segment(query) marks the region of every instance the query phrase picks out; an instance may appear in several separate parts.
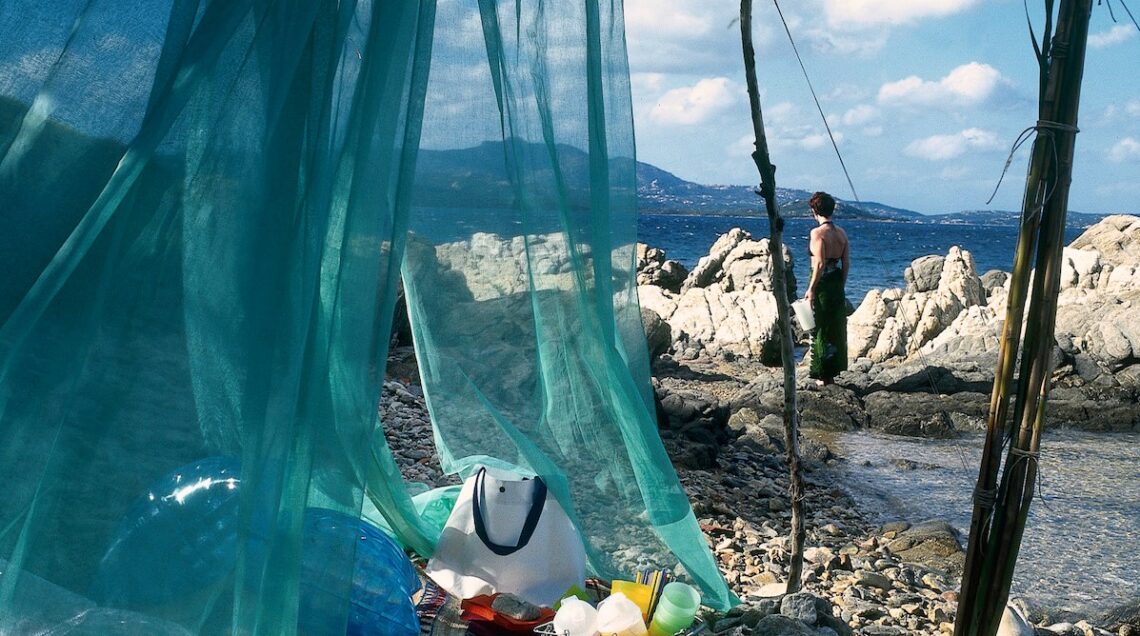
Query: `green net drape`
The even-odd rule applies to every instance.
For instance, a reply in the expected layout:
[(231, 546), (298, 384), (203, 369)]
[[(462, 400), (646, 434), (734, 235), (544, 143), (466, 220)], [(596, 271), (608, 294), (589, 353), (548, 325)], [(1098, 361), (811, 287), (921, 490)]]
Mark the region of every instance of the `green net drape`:
[(345, 634), (349, 589), (309, 589), (305, 567), (353, 570), (354, 531), (308, 542), (303, 532), (307, 511), (319, 509), (358, 517), (371, 458), (364, 452), (379, 436), (376, 415), (430, 55), (433, 2), (337, 2), (64, 0), (58, 3), (6, 2), (0, 5), (0, 282), (0, 564), (0, 633), (76, 633)]
[(405, 544), (427, 556), (435, 543), (431, 524), (422, 521), (388, 448), (377, 409), (401, 261), (423, 379), (445, 468), (461, 473), (476, 462), (497, 462), (546, 476), (582, 526), (598, 574), (681, 563), (712, 605), (727, 605), (729, 597), (655, 432), (633, 271), (635, 222), (633, 141), (620, 3), (376, 1), (63, 0), (50, 4), (19, 0), (0, 4), (0, 481), (0, 633), (344, 634), (350, 577), (313, 591), (309, 567), (352, 572), (355, 531), (312, 540), (307, 530), (314, 509), (356, 518), (367, 495)]
[(635, 278), (636, 210), (634, 136), (620, 2), (555, 3), (538, 1), (484, 2), (440, 5), (436, 43), (403, 274), (420, 369), (443, 469), (465, 475), (477, 464), (495, 464), (543, 476), (581, 527), (594, 571), (606, 577), (632, 578), (638, 569), (677, 566), (703, 589), (706, 603), (724, 608), (732, 602), (657, 433)]

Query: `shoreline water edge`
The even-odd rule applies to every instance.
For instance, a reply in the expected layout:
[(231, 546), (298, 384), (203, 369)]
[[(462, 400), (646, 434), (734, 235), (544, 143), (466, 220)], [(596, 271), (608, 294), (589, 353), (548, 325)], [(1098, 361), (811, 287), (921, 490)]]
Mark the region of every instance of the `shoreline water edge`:
[[(714, 634), (869, 634), (951, 634), (966, 539), (950, 520), (923, 518), (888, 520), (858, 504), (844, 484), (853, 474), (830, 440), (835, 435), (892, 435), (917, 440), (944, 440), (974, 435), (984, 424), (1008, 282), (999, 271), (977, 275), (970, 253), (958, 248), (914, 260), (905, 272), (906, 289), (871, 290), (848, 322), (851, 368), (822, 390), (808, 380), (806, 363), (797, 366), (797, 389), (806, 466), (806, 543), (803, 591), (784, 596), (790, 516), (781, 417), (783, 402), (767, 242), (735, 229), (722, 236), (690, 272), (655, 248), (639, 246), (639, 296), (650, 349), (660, 433), (722, 572), (743, 603), (729, 612), (708, 617)], [(1114, 216), (1090, 227), (1068, 247), (1059, 304), (1053, 382), (1047, 427), (1133, 437), (1140, 429), (1140, 327), (1129, 320), (1140, 303), (1140, 217)], [(393, 350), (381, 407), (386, 434), (406, 478), (436, 487), (457, 482), (441, 473), (433, 453), (431, 428), (410, 346)], [(1140, 635), (1140, 596), (1106, 608), (1087, 605), (1075, 612), (1016, 598), (1007, 614), (1004, 634)], [(899, 470), (921, 469), (922, 457), (908, 457)]]

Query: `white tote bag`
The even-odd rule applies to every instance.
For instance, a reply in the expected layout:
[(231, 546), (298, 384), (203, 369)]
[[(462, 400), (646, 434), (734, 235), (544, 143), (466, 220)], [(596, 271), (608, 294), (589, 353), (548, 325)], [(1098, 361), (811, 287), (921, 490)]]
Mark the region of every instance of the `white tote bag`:
[(578, 533), (565, 512), (540, 478), (520, 478), (512, 474), (493, 473), (483, 466), (465, 482), (426, 569), (427, 574), (440, 586), (455, 596), (466, 599), (482, 594), (511, 593), (535, 605), (551, 606), (573, 585), (582, 585), (585, 578), (585, 550)]

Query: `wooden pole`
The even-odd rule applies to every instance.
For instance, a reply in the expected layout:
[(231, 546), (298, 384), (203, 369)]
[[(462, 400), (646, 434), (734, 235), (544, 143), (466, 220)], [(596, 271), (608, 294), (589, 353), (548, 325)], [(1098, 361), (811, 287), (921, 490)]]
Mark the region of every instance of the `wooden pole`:
[[(1008, 598), (1017, 556), (1036, 482), (1037, 458), (1049, 388), (1066, 213), (1071, 180), (1080, 92), (1092, 0), (1061, 0), (1052, 46), (1046, 41), (1039, 120), (1023, 214), (1023, 224), (1015, 262), (1017, 298), (1012, 289), (1004, 330), (1001, 355), (987, 425), (987, 437), (975, 500), (975, 510), (954, 636), (990, 636), (995, 635)], [(1035, 241), (1026, 232), (1040, 233), (1032, 295), (1025, 336), (1025, 346), (1014, 410), (1015, 435), (1008, 454), (1001, 482), (996, 491), (996, 507), (992, 521), (979, 502), (997, 471), (996, 454), (990, 440), (1001, 442), (993, 433), (1005, 419), (1010, 374), (1017, 352), (1016, 334), (1020, 331), (1027, 276), (1027, 258)]]
[(783, 412), (786, 455), (789, 471), (789, 493), (791, 502), (790, 557), (787, 592), (794, 593), (800, 589), (806, 532), (803, 519), (803, 503), (804, 489), (798, 441), (798, 412), (796, 406), (795, 365), (792, 330), (783, 256), (782, 234), (784, 222), (779, 212), (775, 197), (775, 167), (770, 160), (760, 105), (751, 31), (752, 0), (741, 0), (740, 24), (746, 77), (756, 148), (752, 155), (760, 176), (759, 194), (764, 200), (770, 228), (769, 247), (772, 264), (772, 285), (777, 307), (781, 352), (784, 374), (784, 408)]

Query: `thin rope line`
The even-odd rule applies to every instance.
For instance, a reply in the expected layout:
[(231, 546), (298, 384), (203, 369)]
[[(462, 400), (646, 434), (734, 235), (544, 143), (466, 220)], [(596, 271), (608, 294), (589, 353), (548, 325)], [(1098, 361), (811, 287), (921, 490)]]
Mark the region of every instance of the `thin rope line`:
[(1137, 28), (1138, 31), (1140, 31), (1140, 25), (1135, 17), (1123, 0), (1119, 0), (1121, 5), (1125, 10), (1129, 17)]
[[(1108, 1), (1107, 6), (1111, 19), (1115, 24), (1117, 21), (1115, 14), (1112, 8), (1111, 0)], [(1098, 1), (1098, 5), (1102, 4)]]
[(987, 200), (986, 205), (990, 204), (996, 196), (999, 189), (1018, 149), (1030, 138), (1030, 133), (1035, 131), (1035, 127), (1026, 127), (1019, 135), (1012, 146), (1005, 162), (997, 183), (993, 191)]
[[(800, 55), (787, 22), (777, 0), (772, 1), (779, 15), (792, 48), (832, 144), (850, 188), (857, 203), (861, 203), (849, 173), (826, 118), (807, 70)], [(920, 347), (915, 350), (918, 355), (925, 375), (930, 386), (932, 395), (939, 395), (936, 383), (930, 370), (929, 362)], [(897, 302), (898, 309), (907, 325), (911, 324), (910, 318), (907, 313), (901, 298)], [(882, 266), (886, 269), (886, 263), (883, 254), (879, 252), (878, 257)], [(942, 414), (946, 415), (945, 409), (941, 409)]]
[(826, 117), (794, 40), (787, 22), (777, 0), (772, 0), (782, 22), (792, 48), (824, 125), (856, 202), (861, 202), (855, 188)]

